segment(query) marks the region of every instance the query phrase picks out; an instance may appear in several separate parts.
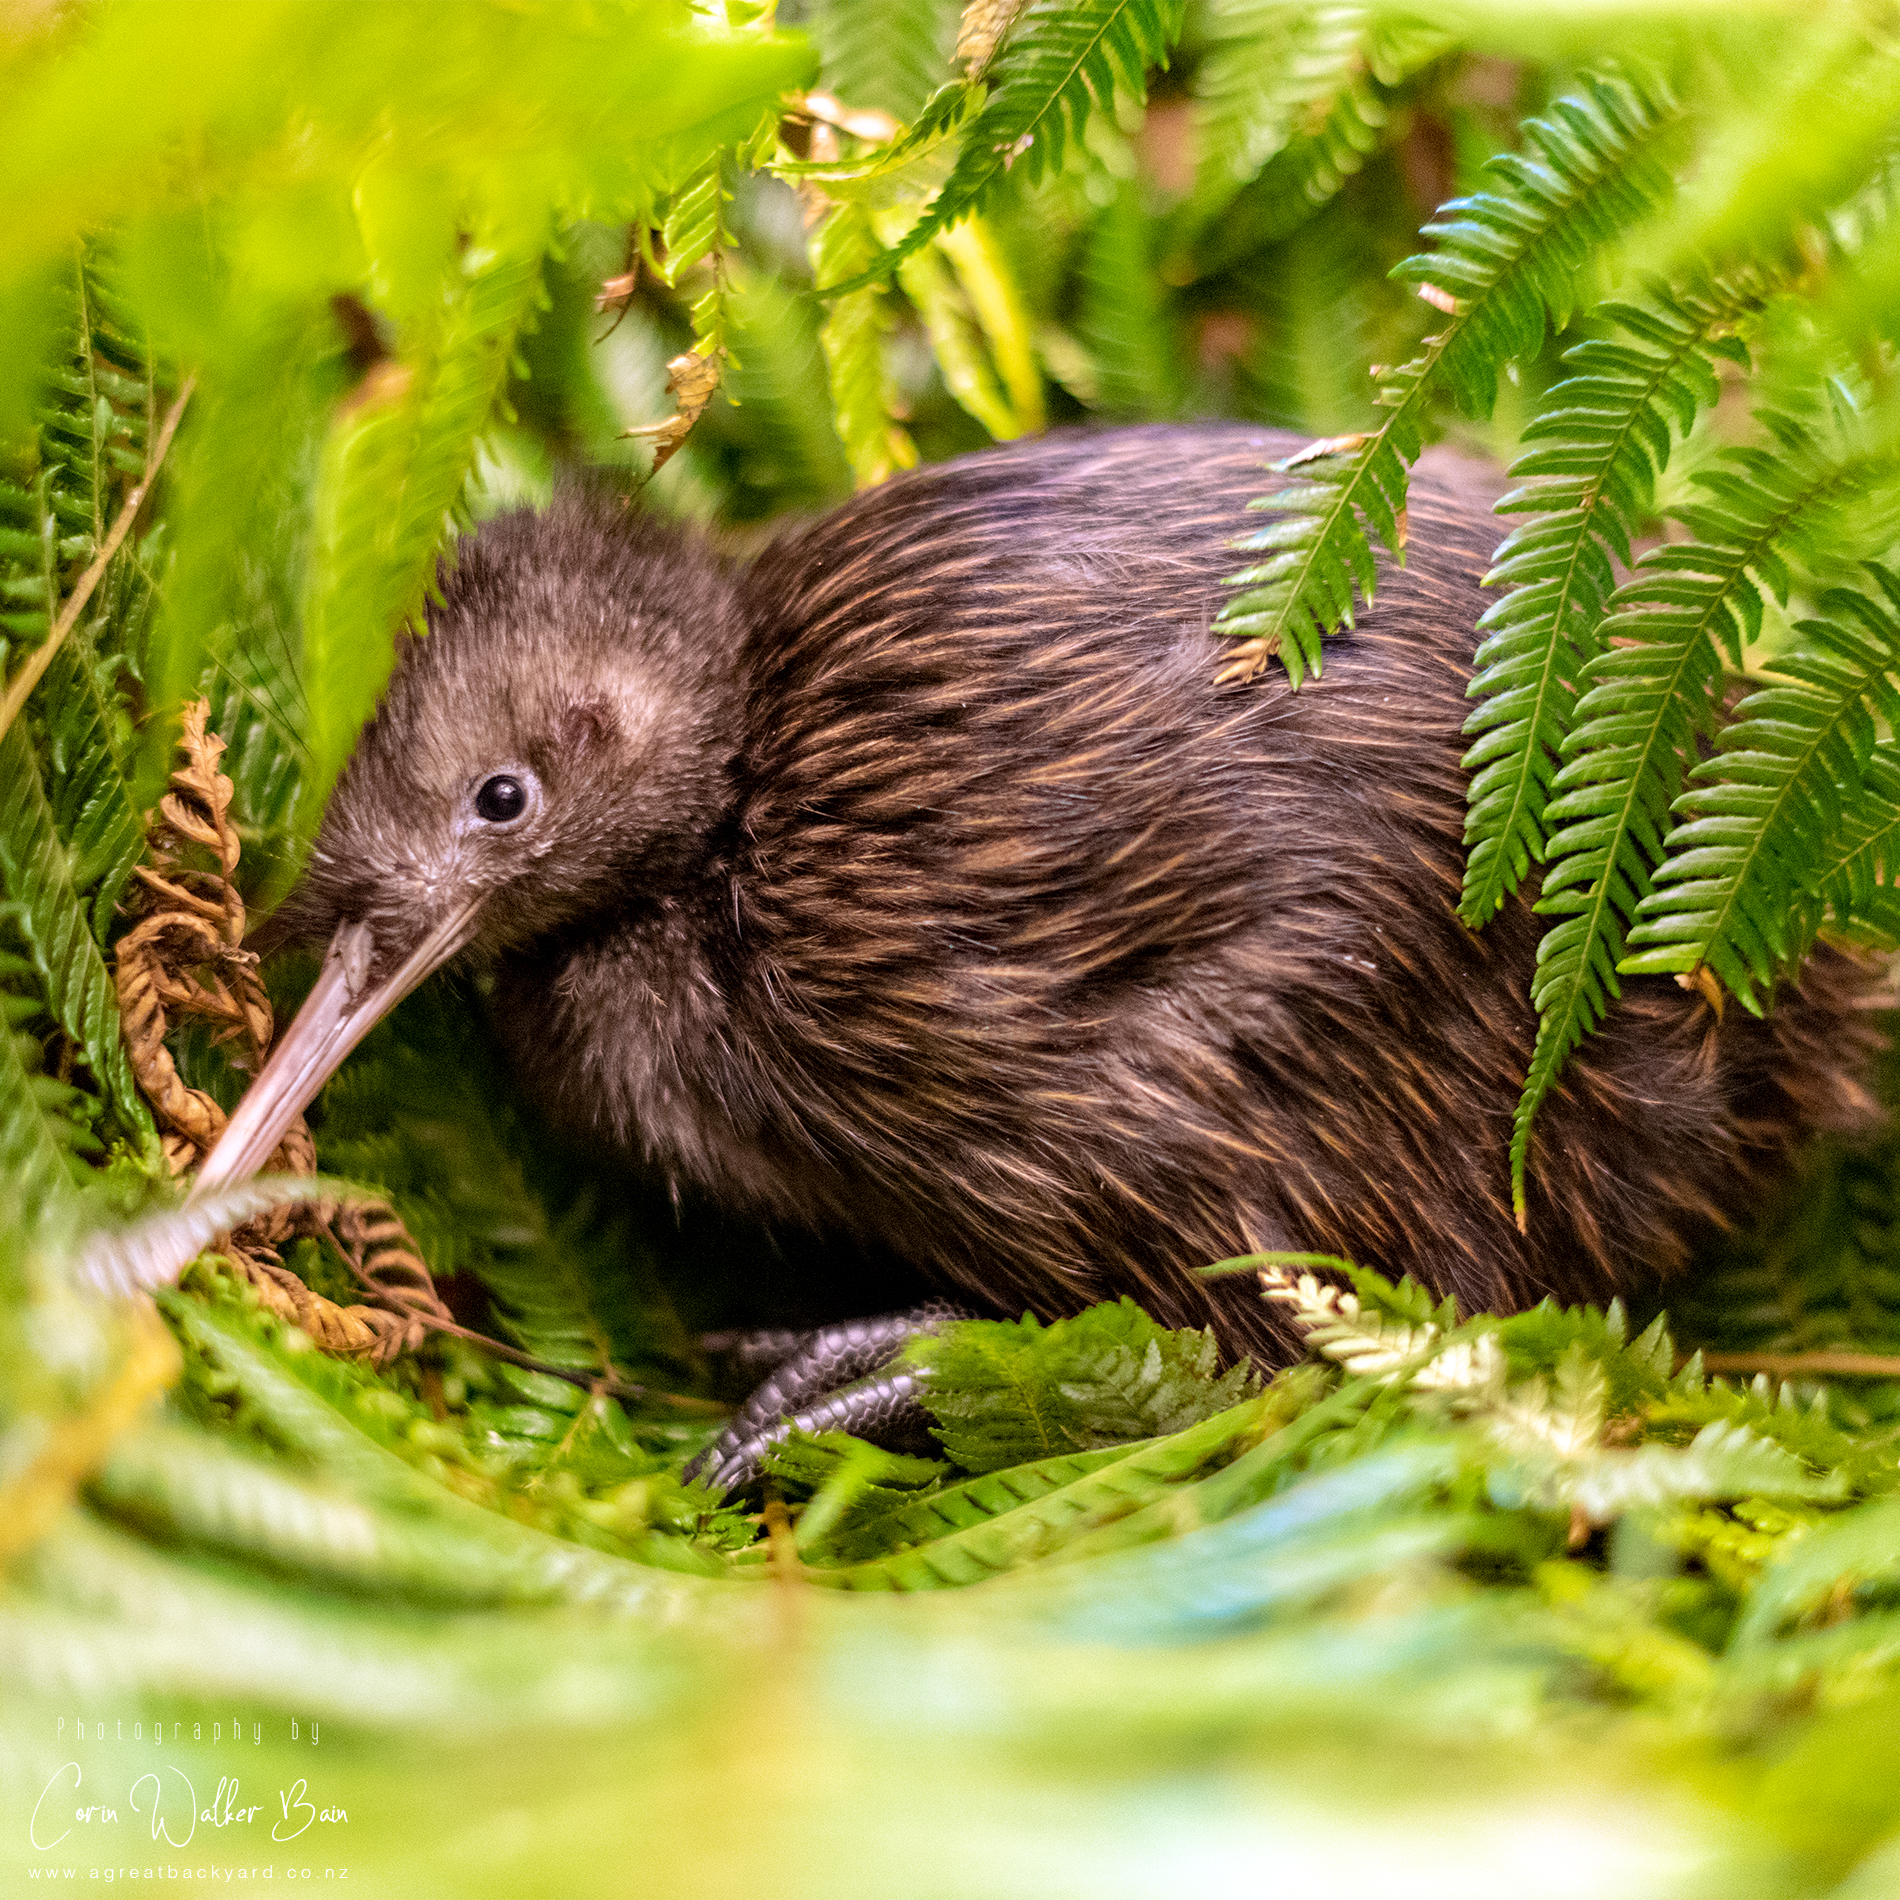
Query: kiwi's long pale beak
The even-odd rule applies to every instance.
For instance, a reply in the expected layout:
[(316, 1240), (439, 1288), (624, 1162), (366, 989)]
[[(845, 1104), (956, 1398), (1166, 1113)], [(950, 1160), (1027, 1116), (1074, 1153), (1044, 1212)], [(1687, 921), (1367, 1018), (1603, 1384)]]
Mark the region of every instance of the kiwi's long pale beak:
[(336, 931), (327, 948), (318, 980), (292, 1023), (245, 1094), (203, 1166), (191, 1192), (194, 1198), (216, 1186), (256, 1174), (279, 1145), (287, 1129), (371, 1027), (434, 971), (464, 947), (475, 931), (478, 905), (473, 902), (430, 927), (386, 977), (372, 983), (375, 943), (368, 925), (347, 922)]

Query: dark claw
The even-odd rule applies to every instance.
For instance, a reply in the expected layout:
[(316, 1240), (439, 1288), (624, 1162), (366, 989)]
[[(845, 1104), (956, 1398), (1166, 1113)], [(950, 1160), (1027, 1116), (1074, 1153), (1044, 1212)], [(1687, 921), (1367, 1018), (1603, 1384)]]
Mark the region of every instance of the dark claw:
[(918, 1400), (922, 1379), (915, 1370), (888, 1370), (911, 1338), (972, 1315), (951, 1303), (936, 1301), (906, 1312), (841, 1323), (811, 1333), (740, 1336), (736, 1347), (744, 1363), (751, 1339), (799, 1341), (741, 1407), (718, 1439), (686, 1466), (685, 1477), (727, 1491), (745, 1488), (761, 1477), (765, 1452), (796, 1429), (812, 1432), (845, 1431), (896, 1450), (930, 1450), (929, 1419)]

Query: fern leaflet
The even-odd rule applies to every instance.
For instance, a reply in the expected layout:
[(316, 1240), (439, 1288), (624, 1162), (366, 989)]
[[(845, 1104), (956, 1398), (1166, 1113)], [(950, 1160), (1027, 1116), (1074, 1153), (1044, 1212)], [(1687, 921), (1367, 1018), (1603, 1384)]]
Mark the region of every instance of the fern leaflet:
[(1673, 443), (1719, 395), (1716, 361), (1748, 362), (1734, 322), (1762, 300), (1758, 284), (1654, 295), (1643, 305), (1605, 305), (1625, 338), (1584, 342), (1565, 357), (1576, 373), (1555, 387), (1523, 435), (1532, 446), (1510, 469), (1521, 485), (1499, 500), (1497, 513), (1533, 513), (1538, 519), (1513, 531), (1498, 550), (1486, 582), (1511, 588), (1479, 621), (1481, 641), (1468, 694), (1481, 701), (1464, 728), (1476, 740), (1463, 762), (1469, 774), (1468, 859), (1460, 915), (1473, 928), (1483, 927), (1545, 851), (1544, 814), (1556, 753), (1574, 723), (1582, 667), (1604, 645), (1600, 624), (1614, 584), (1612, 560), (1625, 563)]
[(1290, 144), (1316, 112), (1328, 121), (1363, 75), (1367, 10), (1354, 4), (1291, 10), (1270, 0), (1225, 0), (1210, 10), (1211, 39), (1195, 78), (1197, 145), (1201, 156), (1187, 214), (1197, 226), (1216, 216), (1246, 183)]
[(1551, 828), (1540, 911), (1563, 918), (1541, 942), (1532, 993), (1540, 1015), (1537, 1041), (1515, 1116), (1511, 1158), (1514, 1208), (1522, 1221), (1530, 1137), (1535, 1116), (1570, 1054), (1620, 993), (1617, 975), (1626, 933), (1664, 855), (1667, 815), (1703, 737), (1714, 728), (1722, 650), (1739, 665), (1743, 645), (1761, 632), (1764, 588), (1785, 601), (1790, 584), (1786, 553), (1826, 535), (1846, 504), (1863, 501), (1892, 476), (1883, 453), (1823, 456), (1787, 417), (1772, 420), (1791, 452), (1776, 457), (1751, 447), (1726, 451), (1725, 464), (1698, 477), (1713, 503), (1678, 510), (1699, 539), (1649, 549), (1631, 580), (1613, 596), (1594, 638), (1600, 650), (1585, 667), (1545, 817)]
[(733, 197), (724, 180), (725, 153), (716, 150), (673, 196), (666, 212), (661, 236), (665, 257), (662, 274), (669, 288), (678, 286), (682, 278), (699, 265), (706, 265), (709, 282), (689, 306), (695, 351), (704, 357), (723, 355), (727, 340), (729, 301), (725, 259), (732, 242), (725, 212)]
[[(835, 299), (826, 313), (819, 335), (829, 377), (835, 425), (858, 488), (873, 486), (900, 468), (914, 466), (918, 456), (906, 430), (892, 417), (894, 391), (885, 353), (885, 338), (892, 325), (888, 289), (878, 283)], [(857, 204), (840, 204), (808, 239), (814, 275), (819, 284), (857, 269), (877, 248), (871, 213)]]
[(1878, 733), (1900, 722), (1900, 573), (1870, 565), (1878, 596), (1831, 588), (1818, 603), (1828, 618), (1799, 622), (1800, 643), (1776, 659), (1777, 672), (1789, 679), (1745, 699), (1715, 758), (1695, 768), (1692, 787), (1675, 803), (1678, 821), (1629, 942), (1644, 946), (1619, 966), (1627, 972), (1692, 973), (1707, 964), (1750, 1011), (1758, 1015), (1778, 973), (1804, 946), (1793, 926), (1808, 907), (1798, 901), (1811, 884), (1811, 866), (1841, 827), (1846, 803), (1870, 766)]
[(946, 68), (948, 12), (943, 0), (822, 0), (810, 15), (810, 27), (821, 53), (825, 85), (849, 106), (884, 110), (907, 122), (915, 117)]
[(152, 1125), (134, 1085), (121, 1031), (116, 989), (93, 938), (86, 911), (73, 887), (67, 854), (57, 834), (26, 733), (16, 725), (0, 743), (0, 877), (37, 970), (49, 1007), (67, 1035), (77, 1044), (128, 1128), (149, 1134)]
[(1890, 740), (1878, 746), (1846, 809), (1840, 828), (1811, 875), (1814, 899), (1796, 925), (1802, 950), (1813, 941), (1824, 918), (1847, 930), (1859, 926), (1889, 945), (1900, 941), (1900, 751)]
[(1059, 166), (1070, 143), (1078, 138), (1091, 111), (1109, 104), (1118, 86), (1143, 100), (1148, 68), (1164, 65), (1180, 29), (1183, 0), (1032, 0), (987, 71), (989, 95), (968, 125), (957, 161), (934, 200), (904, 235), (851, 278), (831, 287), (831, 295), (848, 295), (885, 278), (938, 233), (991, 203), (1008, 179), (1031, 185)]
[(480, 435), (489, 426), (513, 363), (517, 340), (541, 294), (538, 255), (495, 257), (471, 247), (467, 275), (445, 286), (433, 324), (407, 365), (381, 364), (339, 419), (325, 448), (316, 504), (315, 542), (305, 603), (303, 673), (308, 700), (313, 780), (298, 817), (311, 828), (393, 665), (397, 630), (420, 613), (439, 557), (462, 522), (459, 512)]
[(1409, 363), (1380, 377), (1379, 400), (1391, 413), (1376, 432), (1322, 441), (1275, 467), (1300, 479), (1250, 505), (1277, 515), (1272, 525), (1233, 544), (1242, 552), (1269, 552), (1271, 559), (1225, 578), (1240, 591), (1222, 610), (1214, 626), (1238, 642), (1221, 677), (1247, 678), (1278, 653), (1296, 685), (1322, 665), (1321, 640), (1334, 626), (1352, 623), (1354, 596), (1370, 602), (1377, 579), (1367, 526), (1402, 560), (1408, 469), (1419, 453), (1428, 398), (1443, 386), (1469, 415), (1489, 414), (1504, 363), (1536, 346), (1548, 311), (1566, 316), (1578, 275), (1593, 253), (1663, 198), (1669, 179), (1658, 148), (1675, 122), (1675, 108), (1658, 88), (1631, 80), (1598, 75), (1524, 128), (1534, 158), (1505, 153), (1487, 163), (1483, 177), (1495, 188), (1445, 205), (1425, 234), (1441, 239), (1439, 250), (1407, 259), (1393, 274), (1413, 282), (1450, 320)]

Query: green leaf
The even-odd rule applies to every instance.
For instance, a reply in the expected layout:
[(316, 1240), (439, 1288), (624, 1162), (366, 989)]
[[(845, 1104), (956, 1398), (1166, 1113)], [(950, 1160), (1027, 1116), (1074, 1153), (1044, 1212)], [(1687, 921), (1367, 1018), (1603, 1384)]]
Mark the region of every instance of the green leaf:
[(664, 255), (663, 280), (672, 288), (690, 273), (704, 267), (706, 286), (691, 302), (690, 314), (695, 350), (706, 357), (723, 355), (727, 344), (728, 316), (727, 254), (733, 243), (726, 212), (733, 196), (725, 180), (726, 153), (715, 150), (673, 196), (667, 209), (661, 234)]
[(10, 1022), (0, 1018), (0, 1180), (6, 1184), (11, 1218), (29, 1229), (70, 1207), (75, 1190), (66, 1159), (68, 1146), (58, 1113), (49, 1114), (37, 1088), (38, 1048), (30, 1037), (15, 1034)]
[(964, 1469), (978, 1473), (1115, 1441), (1173, 1432), (1234, 1404), (1251, 1388), (1252, 1374), (1243, 1366), (1221, 1374), (1213, 1332), (1163, 1330), (1126, 1297), (1043, 1327), (1032, 1315), (1017, 1321), (967, 1321), (917, 1343), (911, 1353), (928, 1372), (924, 1400), (947, 1452)]
[(1812, 919), (1813, 866), (1842, 826), (1844, 807), (1870, 770), (1877, 737), (1900, 719), (1900, 573), (1870, 566), (1876, 593), (1830, 589), (1818, 603), (1828, 618), (1801, 621), (1796, 645), (1776, 658), (1777, 672), (1790, 681), (1749, 695), (1722, 736), (1717, 755), (1694, 769), (1691, 788), (1676, 801), (1676, 817), (1653, 893), (1641, 903), (1624, 971), (1691, 972), (1707, 964), (1752, 1013), (1763, 1013), (1764, 993), (1808, 945), (1802, 919)]
[(1058, 168), (1092, 112), (1108, 107), (1119, 87), (1138, 101), (1145, 98), (1148, 68), (1165, 65), (1180, 28), (1183, 0), (1031, 0), (986, 74), (988, 97), (966, 127), (957, 162), (934, 200), (900, 240), (830, 290), (833, 295), (849, 294), (890, 275), (899, 263), (944, 230), (994, 202), (1008, 182), (1017, 187), (1034, 184)]
[(895, 1553), (810, 1572), (811, 1580), (850, 1590), (924, 1590), (961, 1587), (1064, 1554), (1084, 1554), (1084, 1543), (1115, 1525), (1131, 1545), (1203, 1522), (1195, 1508), (1196, 1481), (1259, 1442), (1271, 1411), (1263, 1399), (1250, 1399), (1151, 1442), (1074, 1452), (1012, 1467), (894, 1510), (864, 1527), (863, 1536), (875, 1529)]
[[(1501, 544), (1485, 582), (1511, 590), (1478, 622), (1482, 640), (1468, 694), (1480, 702), (1464, 728), (1476, 740), (1463, 763), (1469, 773), (1468, 858), (1459, 915), (1473, 928), (1482, 927), (1546, 852), (1544, 813), (1556, 757), (1574, 729), (1582, 669), (1605, 648), (1602, 619), (1615, 582), (1612, 563), (1631, 561), (1631, 544), (1649, 511), (1657, 476), (1698, 414), (1719, 398), (1718, 361), (1748, 362), (1734, 332), (1739, 319), (1762, 303), (1766, 287), (1751, 279), (1678, 292), (1655, 289), (1641, 305), (1608, 304), (1599, 313), (1619, 326), (1621, 337), (1584, 342), (1565, 356), (1575, 373), (1554, 388), (1523, 434), (1530, 447), (1511, 468), (1518, 486), (1497, 503), (1497, 512), (1537, 515)], [(1621, 863), (1618, 839), (1602, 862)]]
[(41, 783), (37, 760), (23, 728), (16, 723), (0, 741), (0, 877), (41, 980), (49, 1008), (108, 1092), (124, 1126), (147, 1137), (154, 1129), (134, 1081), (122, 1034), (116, 988), (95, 942), (86, 910), (73, 886), (67, 851), (59, 839)]
[(1398, 265), (1393, 276), (1420, 284), (1449, 320), (1411, 361), (1380, 376), (1379, 400), (1390, 412), (1378, 431), (1320, 442), (1273, 466), (1295, 480), (1250, 504), (1277, 517), (1269, 527), (1233, 543), (1237, 550), (1271, 557), (1224, 578), (1238, 593), (1221, 608), (1214, 629), (1238, 641), (1221, 677), (1246, 677), (1278, 654), (1295, 685), (1322, 666), (1322, 637), (1352, 619), (1355, 597), (1372, 600), (1376, 576), (1368, 529), (1401, 559), (1408, 470), (1420, 450), (1429, 398), (1443, 388), (1467, 415), (1489, 414), (1505, 364), (1538, 346), (1548, 314), (1561, 324), (1573, 308), (1581, 275), (1594, 255), (1663, 198), (1669, 183), (1661, 153), (1677, 118), (1673, 101), (1651, 82), (1598, 75), (1523, 128), (1531, 156), (1505, 153), (1487, 163), (1480, 180), (1493, 188), (1444, 205), (1426, 232), (1441, 244)]
[(539, 262), (533, 254), (494, 256), (474, 245), (446, 285), (433, 321), (400, 365), (386, 365), (338, 417), (325, 444), (316, 500), (316, 527), (303, 621), (303, 679), (308, 700), (311, 771), (302, 818), (312, 828), (394, 664), (396, 635), (403, 624), (419, 620), (437, 561), (451, 546), (481, 432), (488, 426), (509, 373), (519, 334), (539, 296)]
[[(918, 455), (908, 433), (894, 417), (895, 389), (886, 354), (886, 339), (894, 324), (888, 287), (875, 283), (832, 301), (818, 333), (829, 379), (835, 425), (857, 488), (873, 486), (899, 469), (914, 466)], [(870, 211), (848, 202), (836, 206), (808, 238), (814, 278), (821, 290), (831, 281), (858, 271), (877, 246)], [(908, 292), (925, 308), (936, 287), (921, 257), (905, 281)]]
[(947, 76), (949, 48), (955, 37), (955, 6), (948, 0), (820, 0), (808, 17), (808, 25), (820, 53), (823, 85), (850, 107), (880, 109), (907, 123), (914, 120), (933, 91)]

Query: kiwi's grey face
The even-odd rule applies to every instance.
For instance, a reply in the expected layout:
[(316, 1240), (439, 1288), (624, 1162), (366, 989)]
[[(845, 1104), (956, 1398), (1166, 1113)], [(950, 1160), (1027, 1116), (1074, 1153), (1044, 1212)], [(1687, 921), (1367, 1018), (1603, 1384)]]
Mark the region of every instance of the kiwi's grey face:
[(338, 784), (285, 920), (296, 933), (328, 945), (318, 983), (201, 1172), (200, 1188), (254, 1171), (362, 1034), (431, 972), (467, 948), (492, 954), (523, 945), (611, 904), (635, 902), (695, 862), (726, 795), (728, 759), (735, 744), (734, 642), (717, 618), (727, 585), (723, 571), (676, 544), (641, 547), (623, 520), (581, 503), (542, 517), (506, 517), (469, 544), (424, 637), (407, 642), (383, 704)]

